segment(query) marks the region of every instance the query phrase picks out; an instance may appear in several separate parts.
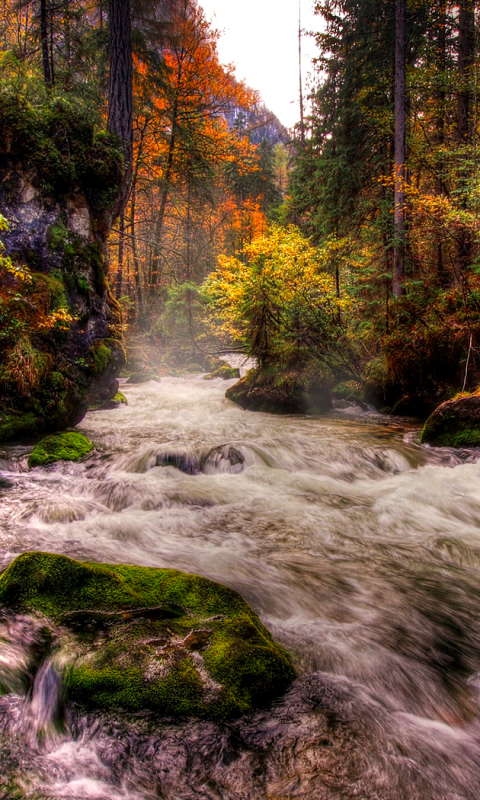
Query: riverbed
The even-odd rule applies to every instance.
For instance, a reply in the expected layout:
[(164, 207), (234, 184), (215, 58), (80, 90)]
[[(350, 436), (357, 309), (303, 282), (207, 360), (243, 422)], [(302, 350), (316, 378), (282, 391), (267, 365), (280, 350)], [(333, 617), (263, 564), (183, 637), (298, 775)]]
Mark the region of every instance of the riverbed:
[[(472, 800), (480, 799), (480, 474), (479, 453), (420, 447), (418, 425), (350, 407), (323, 417), (284, 417), (244, 411), (223, 397), (229, 383), (197, 375), (123, 388), (130, 404), (115, 410), (89, 413), (77, 428), (92, 440), (96, 450), (81, 462), (27, 470), (28, 447), (8, 447), (0, 452), (0, 569), (25, 550), (46, 550), (84, 560), (176, 568), (209, 577), (239, 591), (292, 656), (299, 677), (286, 697), (250, 718), (223, 725), (201, 722), (154, 724), (150, 718), (114, 719), (67, 708), (61, 728), (47, 725), (51, 676), (25, 694), (19, 687), (0, 698), (0, 761), (5, 797), (135, 800), (142, 798), (249, 800), (265, 799)], [(0, 630), (0, 683), (30, 635), (25, 619)]]

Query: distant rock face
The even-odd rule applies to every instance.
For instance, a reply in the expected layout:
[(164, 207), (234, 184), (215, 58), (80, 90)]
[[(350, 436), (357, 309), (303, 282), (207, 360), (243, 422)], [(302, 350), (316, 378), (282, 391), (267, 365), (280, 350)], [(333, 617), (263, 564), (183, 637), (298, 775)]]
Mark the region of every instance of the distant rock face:
[(426, 422), (421, 435), (421, 442), (438, 446), (461, 447), (480, 447), (480, 394), (474, 394), (443, 402), (430, 416)]
[(287, 689), (295, 674), (288, 656), (273, 640), (256, 615), (236, 592), (204, 578), (172, 570), (118, 565), (82, 563), (63, 556), (38, 552), (20, 555), (0, 577), (0, 607), (16, 613), (40, 615), (50, 630), (50, 652), (46, 654), (62, 679), (67, 699), (82, 705), (105, 710), (133, 712), (151, 711), (162, 716), (207, 718), (220, 720), (241, 715), (268, 704)]
[[(26, 437), (78, 423), (89, 406), (108, 401), (119, 390), (116, 376), (124, 364), (120, 310), (107, 285), (106, 274), (108, 265), (106, 239), (109, 226), (104, 205), (95, 200), (94, 191), (88, 189), (87, 176), (81, 185), (70, 176), (62, 178), (62, 184), (47, 184), (41, 169), (27, 159), (22, 149), (22, 141), (11, 140), (7, 151), (0, 143), (0, 213), (8, 220), (9, 230), (0, 234), (6, 250), (16, 266), (26, 269), (30, 276), (27, 284), (8, 272), (0, 271), (0, 313), (9, 319), (15, 318), (14, 296), (20, 294), (27, 298), (26, 308), (18, 311), (19, 322), (11, 337), (5, 336), (0, 343), (0, 441)], [(116, 177), (111, 179), (110, 191), (113, 197)]]

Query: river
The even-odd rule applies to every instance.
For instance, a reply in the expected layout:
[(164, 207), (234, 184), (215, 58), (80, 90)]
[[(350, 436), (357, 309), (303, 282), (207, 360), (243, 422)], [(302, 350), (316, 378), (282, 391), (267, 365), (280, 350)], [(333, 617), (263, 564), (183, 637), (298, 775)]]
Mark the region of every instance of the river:
[(0, 619), (0, 682), (10, 690), (0, 700), (0, 797), (63, 798), (106, 800), (267, 800), (307, 799), (322, 800), (480, 800), (480, 466), (475, 453), (420, 447), (418, 426), (349, 408), (324, 417), (283, 417), (243, 411), (224, 398), (227, 382), (191, 376), (125, 388), (129, 407), (88, 414), (78, 428), (93, 440), (96, 450), (82, 462), (27, 471), (28, 447), (5, 447), (0, 453), (0, 568), (24, 550), (40, 549), (89, 560), (176, 568), (204, 575), (238, 590), (292, 655), (299, 676), (290, 691), (271, 708), (227, 725), (199, 722), (153, 724), (149, 717), (126, 720), (66, 709), (62, 726), (50, 723), (62, 700), (55, 676), (44, 664), (28, 693), (14, 674), (35, 634), (29, 619)]

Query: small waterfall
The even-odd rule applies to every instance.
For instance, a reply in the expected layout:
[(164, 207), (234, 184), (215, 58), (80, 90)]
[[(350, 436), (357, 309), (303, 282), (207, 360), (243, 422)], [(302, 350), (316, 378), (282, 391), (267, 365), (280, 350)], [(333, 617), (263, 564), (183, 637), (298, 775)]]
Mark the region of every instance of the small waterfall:
[(60, 728), (63, 708), (61, 676), (55, 663), (55, 658), (49, 655), (41, 665), (35, 676), (31, 693), (25, 700), (25, 721), (29, 735), (38, 741), (44, 741), (50, 743), (57, 742)]
[(224, 398), (224, 385), (190, 376), (127, 388), (129, 407), (87, 415), (80, 428), (96, 443), (97, 453), (87, 462), (28, 473), (25, 450), (4, 448), (0, 462), (0, 564), (5, 567), (22, 550), (41, 549), (87, 560), (173, 568), (204, 575), (241, 592), (273, 634), (293, 654), (300, 676), (286, 697), (252, 717), (216, 726), (205, 721), (178, 723), (66, 707), (64, 733), (57, 732), (63, 716), (62, 676), (77, 647), (65, 625), (45, 631), (45, 621), (25, 615), (0, 620), (0, 797), (85, 800), (181, 800), (290, 797), (299, 800), (373, 798), (384, 800), (479, 800), (480, 764), (480, 534), (480, 470), (477, 453), (421, 447), (416, 426), (349, 408), (321, 418), (280, 417), (243, 411)]

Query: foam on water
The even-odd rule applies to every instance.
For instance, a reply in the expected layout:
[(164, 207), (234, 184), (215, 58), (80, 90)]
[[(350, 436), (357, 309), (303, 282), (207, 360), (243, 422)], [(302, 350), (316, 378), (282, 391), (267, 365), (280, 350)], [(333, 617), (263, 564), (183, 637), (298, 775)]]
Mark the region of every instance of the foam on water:
[[(0, 533), (4, 567), (20, 551), (40, 548), (82, 559), (178, 568), (207, 576), (239, 590), (273, 632), (292, 652), (301, 677), (284, 702), (252, 719), (221, 728), (207, 724), (163, 727), (161, 733), (69, 710), (61, 739), (35, 753), (17, 720), (28, 717), (24, 705), (44, 697), (33, 710), (45, 729), (45, 705), (56, 706), (53, 665), (39, 666), (36, 696), (21, 677), (27, 658), (5, 633), (3, 651), (15, 655), (17, 675), (0, 707), (4, 731), (18, 731), (8, 743), (5, 767), (27, 790), (47, 797), (102, 798), (172, 797), (179, 798), (335, 797), (402, 798), (480, 798), (480, 741), (478, 705), (480, 662), (480, 471), (476, 454), (420, 447), (415, 426), (349, 410), (324, 418), (279, 417), (242, 411), (224, 398), (226, 382), (196, 377), (125, 387), (129, 405), (113, 411), (90, 413), (79, 427), (95, 443), (96, 451), (82, 462), (26, 471), (26, 448), (6, 448), (0, 463)], [(25, 622), (16, 620), (20, 638), (30, 648)], [(212, 751), (201, 760), (199, 742)]]

